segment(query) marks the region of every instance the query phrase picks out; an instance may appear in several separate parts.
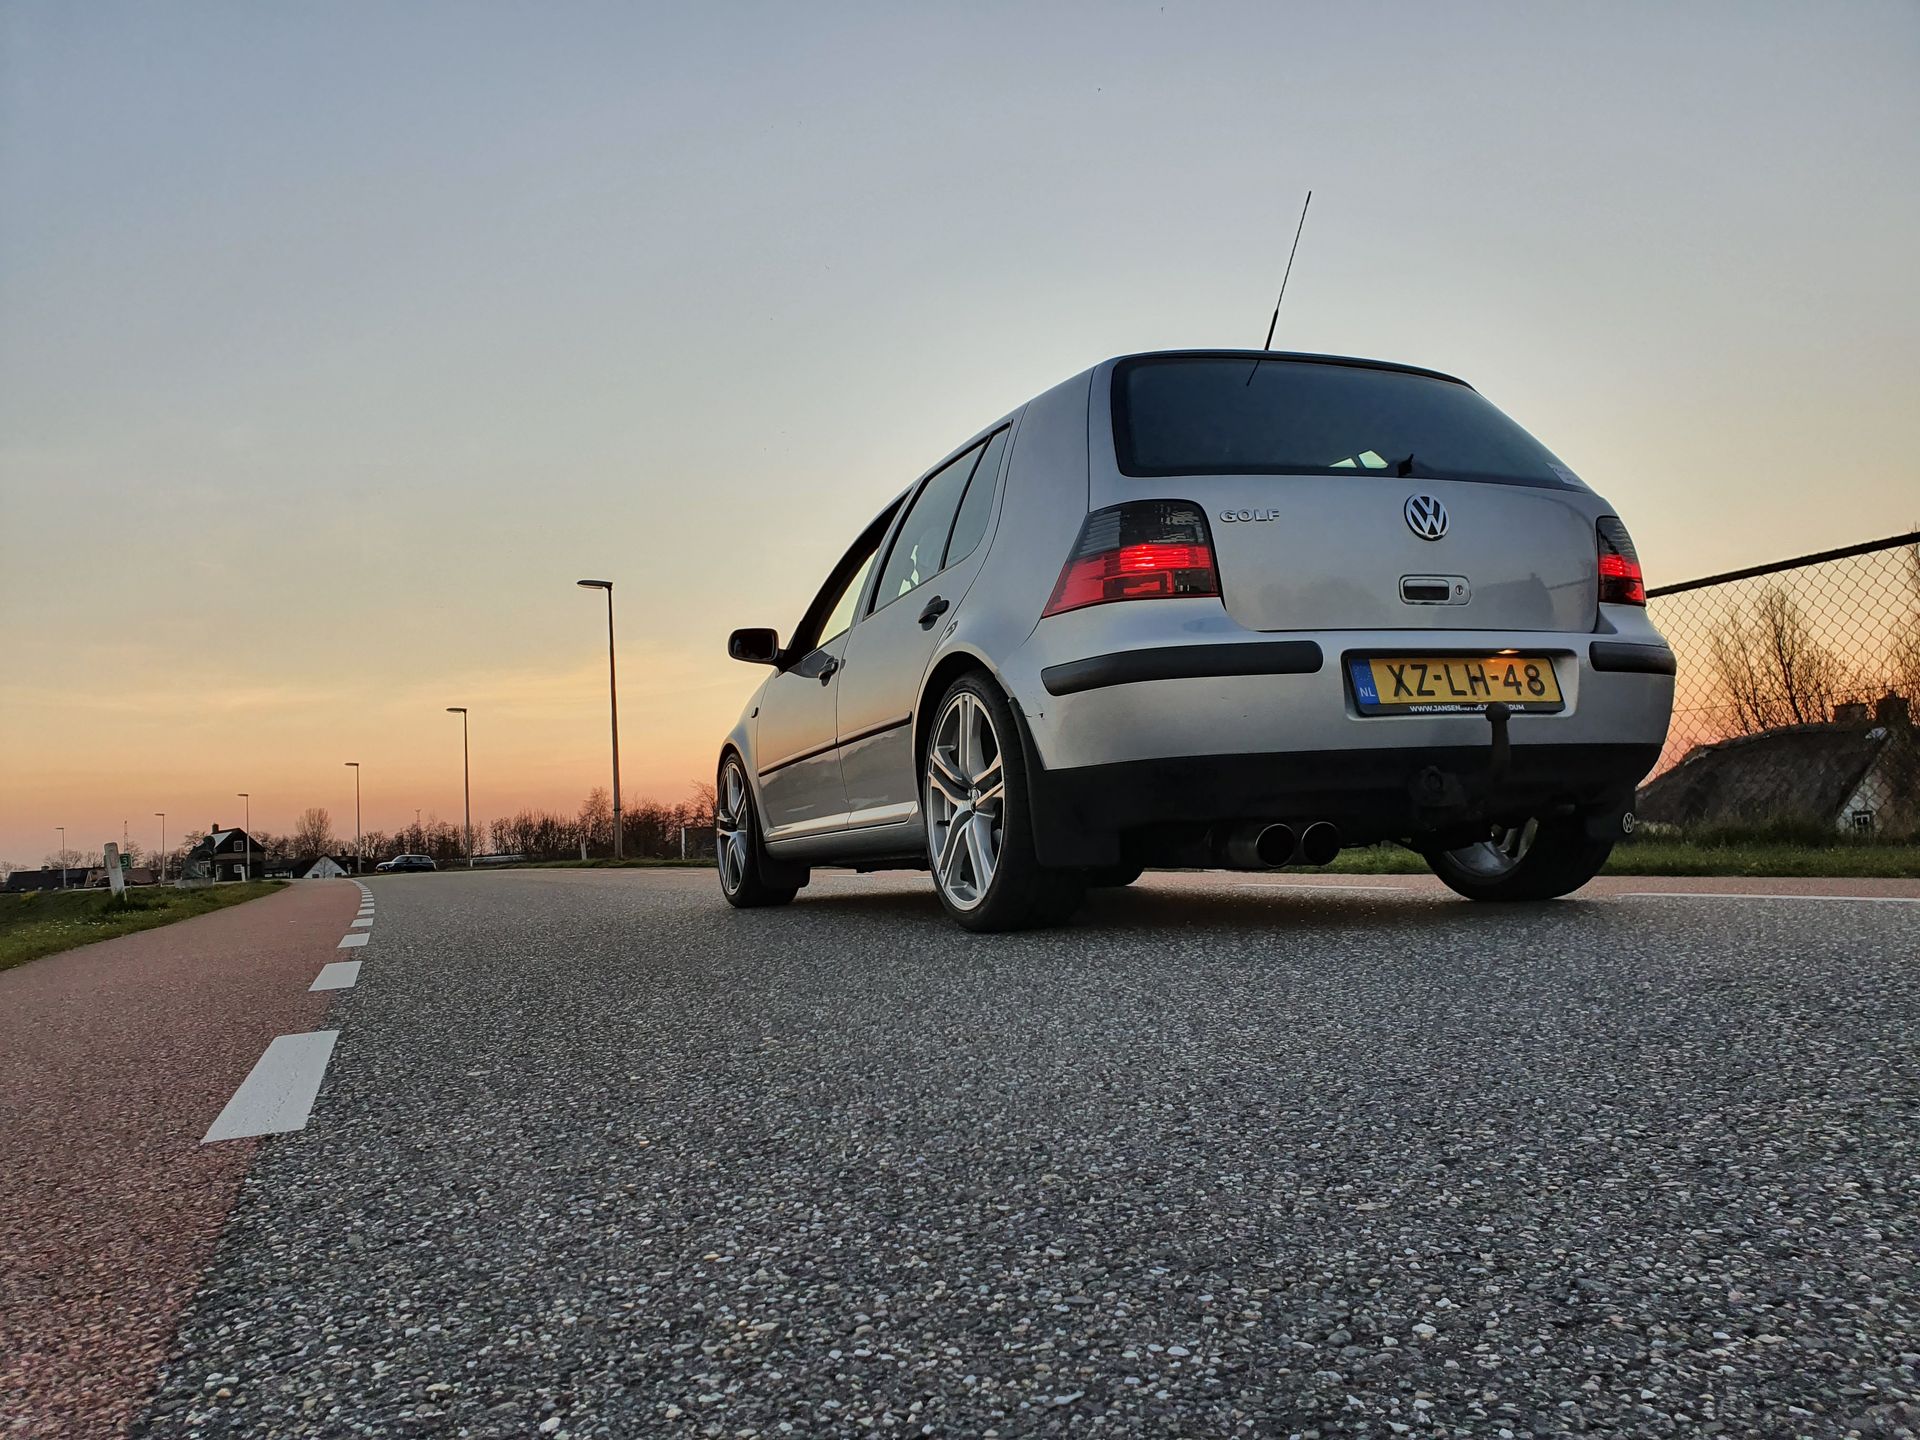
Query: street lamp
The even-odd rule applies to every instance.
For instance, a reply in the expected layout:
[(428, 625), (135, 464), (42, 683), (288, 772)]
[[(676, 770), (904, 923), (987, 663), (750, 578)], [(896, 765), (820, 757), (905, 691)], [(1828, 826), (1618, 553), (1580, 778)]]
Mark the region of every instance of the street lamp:
[(580, 588), (600, 589), (606, 592), (609, 647), (609, 682), (612, 749), (612, 766), (613, 856), (616, 861), (623, 857), (622, 813), (619, 768), (618, 730), (613, 608), (613, 581), (582, 579), (576, 582)]
[(60, 887), (63, 891), (66, 887), (67, 851), (64, 826), (56, 826), (60, 838), (59, 847), (56, 857), (60, 872)]
[(448, 713), (457, 713), (462, 716), (463, 732), (463, 783), (465, 802), (465, 832), (467, 856), (470, 870), (474, 868), (473, 861), (473, 834), (471, 818), (470, 781), (470, 753), (468, 712), (466, 707), (446, 707)]
[(250, 792), (237, 792), (237, 798), (242, 798), (245, 803), (245, 818), (243, 832), (244, 853), (243, 868), (243, 882), (250, 881), (251, 861)]
[(166, 877), (165, 868), (167, 856), (165, 841), (165, 812), (153, 812), (160, 821), (160, 833), (161, 837), (159, 854), (158, 879), (160, 883), (164, 883)]
[(361, 815), (360, 770), (359, 762), (344, 762), (347, 767), (355, 769), (356, 803), (356, 859), (355, 874), (361, 873), (363, 865), (363, 853), (361, 835)]

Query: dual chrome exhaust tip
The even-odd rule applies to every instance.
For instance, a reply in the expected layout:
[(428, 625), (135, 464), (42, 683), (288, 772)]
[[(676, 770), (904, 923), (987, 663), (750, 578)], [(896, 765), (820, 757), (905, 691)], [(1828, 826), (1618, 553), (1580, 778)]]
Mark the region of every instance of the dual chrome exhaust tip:
[(1341, 850), (1341, 837), (1337, 827), (1327, 821), (1315, 821), (1298, 830), (1285, 823), (1251, 823), (1235, 827), (1228, 833), (1224, 849), (1227, 862), (1237, 869), (1270, 869), (1292, 864), (1323, 866), (1331, 862)]

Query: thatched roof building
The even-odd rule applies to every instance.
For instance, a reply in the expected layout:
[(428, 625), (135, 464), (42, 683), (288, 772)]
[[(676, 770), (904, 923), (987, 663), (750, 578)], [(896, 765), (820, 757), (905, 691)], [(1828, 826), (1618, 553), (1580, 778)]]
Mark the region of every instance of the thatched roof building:
[(1887, 697), (1869, 719), (1863, 706), (1842, 709), (1834, 723), (1787, 726), (1700, 746), (1640, 790), (1635, 809), (1639, 820), (1681, 826), (1759, 824), (1784, 820), (1806, 821), (1846, 832), (1897, 838), (1920, 833), (1920, 759), (1904, 699)]

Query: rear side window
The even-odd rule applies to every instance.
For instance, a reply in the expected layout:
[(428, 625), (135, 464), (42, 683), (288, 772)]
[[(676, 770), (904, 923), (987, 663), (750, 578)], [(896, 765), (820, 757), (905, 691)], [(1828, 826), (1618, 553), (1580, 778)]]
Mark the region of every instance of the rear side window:
[(991, 437), (961, 503), (946, 550), (944, 565), (951, 566), (968, 557), (977, 547), (984, 535), (991, 511), (1001, 459), (1008, 432), (1002, 429)]
[(1149, 477), (1206, 474), (1341, 475), (1453, 479), (1580, 489), (1580, 481), (1534, 438), (1466, 384), (1424, 374), (1283, 358), (1196, 356), (1122, 361), (1113, 372), (1113, 408), (1116, 451), (1123, 474)]
[(977, 445), (929, 477), (914, 499), (895, 538), (876, 589), (872, 609), (877, 610), (929, 580), (944, 567), (944, 557), (962, 495), (981, 452)]

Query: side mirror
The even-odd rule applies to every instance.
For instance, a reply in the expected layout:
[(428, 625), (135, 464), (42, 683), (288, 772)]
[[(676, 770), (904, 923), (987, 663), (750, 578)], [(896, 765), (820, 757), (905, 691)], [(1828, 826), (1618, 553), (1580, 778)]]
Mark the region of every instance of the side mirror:
[(728, 653), (731, 658), (748, 663), (774, 665), (779, 663), (780, 650), (777, 632), (769, 628), (744, 628), (733, 631), (728, 642)]

